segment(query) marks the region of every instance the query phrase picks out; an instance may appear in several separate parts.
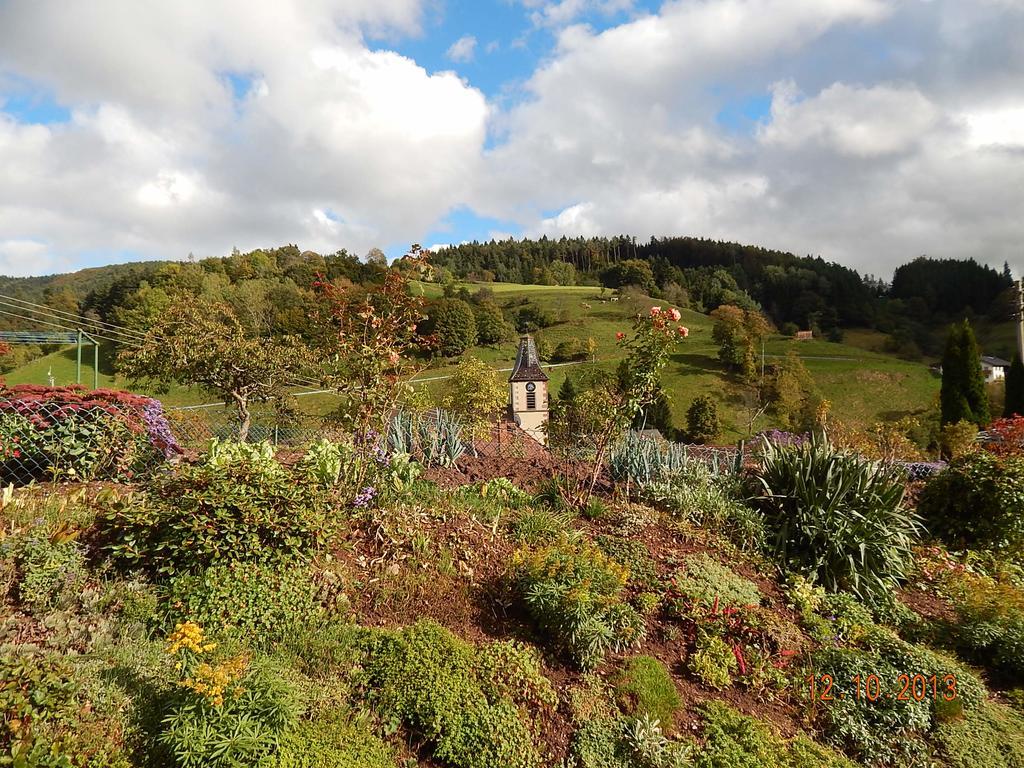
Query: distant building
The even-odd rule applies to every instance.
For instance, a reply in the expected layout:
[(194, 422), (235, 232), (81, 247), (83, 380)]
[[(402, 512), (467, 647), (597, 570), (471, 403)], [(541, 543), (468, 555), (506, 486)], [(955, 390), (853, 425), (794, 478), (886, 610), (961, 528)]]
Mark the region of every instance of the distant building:
[(546, 446), (547, 436), (547, 425), (549, 418), (548, 378), (541, 368), (535, 342), (531, 336), (523, 335), (520, 339), (516, 361), (509, 379), (509, 411), (516, 424), (528, 434), (540, 443)]
[(797, 340), (813, 340), (813, 330), (803, 330), (801, 331), (797, 331), (794, 337)]
[(1007, 361), (1000, 358), (989, 356), (982, 356), (980, 360), (981, 366), (986, 383), (990, 383), (1005, 379), (1006, 370), (1012, 365)]

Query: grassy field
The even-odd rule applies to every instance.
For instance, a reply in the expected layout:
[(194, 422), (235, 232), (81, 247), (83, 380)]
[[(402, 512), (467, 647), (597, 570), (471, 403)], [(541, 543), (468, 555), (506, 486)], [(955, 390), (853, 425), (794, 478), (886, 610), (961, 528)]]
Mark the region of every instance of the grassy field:
[[(767, 365), (793, 348), (801, 355), (820, 393), (831, 401), (833, 416), (868, 425), (878, 420), (896, 418), (926, 409), (938, 395), (939, 379), (923, 364), (904, 361), (881, 352), (884, 335), (869, 331), (849, 331), (847, 343), (837, 344), (817, 339), (798, 343), (777, 335), (765, 340), (764, 353)], [(561, 322), (536, 334), (549, 350), (563, 340), (594, 338), (598, 365), (613, 370), (620, 358), (614, 335), (629, 328), (630, 317), (658, 302), (642, 296), (613, 300), (613, 295), (598, 288), (497, 284), (488, 284), (499, 304), (512, 305), (527, 299), (556, 313)], [(741, 387), (727, 375), (717, 359), (717, 349), (711, 338), (712, 323), (709, 316), (683, 309), (681, 322), (691, 330), (665, 372), (663, 381), (678, 425), (682, 426), (689, 403), (699, 394), (708, 394), (718, 400), (726, 431), (722, 439), (731, 441), (745, 437), (748, 417)], [(69, 348), (45, 356), (8, 374), (8, 384), (45, 384), (51, 371), (57, 385), (75, 383), (75, 349)], [(512, 367), (517, 343), (512, 340), (494, 347), (476, 347), (469, 352), (497, 369)], [(169, 406), (184, 406), (215, 402), (216, 397), (195, 388), (172, 387), (170, 392), (158, 396)], [(453, 361), (436, 360), (416, 378), (423, 387), (437, 393), (454, 369)], [(300, 410), (312, 414), (326, 413), (334, 407), (338, 399), (328, 394), (299, 398)], [(100, 387), (127, 388), (126, 382), (114, 375), (108, 353), (101, 347)], [(575, 365), (549, 367), (552, 392), (556, 393)], [(83, 383), (92, 386), (91, 350), (83, 351)], [(425, 296), (440, 296), (439, 285), (420, 284)], [(755, 431), (774, 426), (770, 417), (760, 417), (754, 424)], [(482, 286), (469, 285), (471, 292)]]
[[(818, 339), (800, 342), (774, 335), (763, 345), (767, 365), (793, 348), (801, 356), (820, 393), (832, 403), (832, 414), (839, 419), (869, 425), (877, 421), (916, 413), (928, 408), (937, 396), (941, 381), (924, 364), (905, 361), (881, 352), (884, 335), (862, 331), (848, 343), (837, 344)], [(569, 287), (499, 284), (489, 284), (499, 305), (526, 299), (558, 313), (563, 321), (536, 334), (550, 350), (563, 340), (593, 338), (597, 344), (597, 364), (612, 370), (620, 358), (614, 333), (628, 329), (631, 316), (661, 302), (642, 296), (613, 302), (611, 294), (592, 287)], [(681, 322), (691, 330), (663, 376), (663, 383), (670, 400), (677, 425), (683, 424), (686, 409), (696, 396), (707, 393), (719, 402), (728, 441), (745, 437), (748, 418), (741, 387), (728, 376), (717, 359), (717, 348), (711, 337), (712, 321), (707, 315), (683, 309)], [(471, 352), (496, 368), (509, 368), (514, 360), (516, 341), (510, 341), (499, 346), (474, 348)], [(436, 378), (450, 374), (454, 366), (441, 362), (420, 376), (432, 390), (444, 385)], [(555, 394), (574, 366), (549, 367), (552, 390)], [(770, 417), (761, 417), (754, 424), (755, 431), (773, 426)], [(440, 295), (439, 286), (425, 285), (424, 293), (429, 296)], [(466, 286), (472, 291), (482, 286)]]

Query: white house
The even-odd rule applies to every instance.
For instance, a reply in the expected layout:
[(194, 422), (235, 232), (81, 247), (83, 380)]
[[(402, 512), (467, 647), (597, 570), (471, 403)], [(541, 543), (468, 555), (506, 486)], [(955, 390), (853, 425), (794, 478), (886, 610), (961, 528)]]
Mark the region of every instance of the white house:
[(547, 438), (547, 425), (549, 418), (548, 377), (540, 367), (539, 358), (534, 340), (528, 335), (523, 335), (520, 340), (516, 361), (509, 379), (509, 410), (516, 424), (541, 444), (546, 446)]
[(1010, 363), (1000, 358), (989, 356), (982, 356), (980, 360), (981, 366), (986, 383), (990, 383), (1005, 379), (1006, 370), (1010, 367)]

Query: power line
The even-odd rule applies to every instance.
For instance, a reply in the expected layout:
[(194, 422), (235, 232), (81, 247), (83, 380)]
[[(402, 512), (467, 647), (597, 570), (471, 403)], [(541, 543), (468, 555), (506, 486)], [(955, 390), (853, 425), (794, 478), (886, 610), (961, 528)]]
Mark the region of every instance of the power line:
[(25, 305), (29, 307), (44, 311), (49, 314), (62, 315), (80, 322), (85, 322), (98, 327), (102, 326), (110, 330), (127, 335), (134, 335), (142, 338), (145, 334), (123, 325), (108, 322), (100, 320), (94, 320), (84, 319), (79, 315), (15, 297), (0, 294), (0, 299)]
[(116, 338), (104, 336), (109, 340), (119, 343), (138, 342), (145, 337), (137, 337), (120, 331), (112, 330), (98, 326), (87, 320), (67, 313), (60, 313), (69, 317), (63, 317), (55, 312), (46, 311), (20, 306), (6, 301), (0, 296), (0, 305), (26, 313), (32, 314), (22, 314), (22, 318), (35, 322), (43, 322), (38, 320), (33, 315), (38, 314), (66, 324), (74, 324), (78, 328), (90, 331), (93, 335), (108, 334), (115, 334)]
[[(4, 310), (0, 310), (0, 314), (9, 316), (39, 324), (45, 325), (67, 331), (76, 333), (79, 329), (26, 316), (26, 315), (9, 312)], [(88, 335), (116, 343), (124, 344), (125, 342), (121, 340), (115, 339), (96, 333), (90, 333)], [(137, 343), (132, 346), (139, 346)]]

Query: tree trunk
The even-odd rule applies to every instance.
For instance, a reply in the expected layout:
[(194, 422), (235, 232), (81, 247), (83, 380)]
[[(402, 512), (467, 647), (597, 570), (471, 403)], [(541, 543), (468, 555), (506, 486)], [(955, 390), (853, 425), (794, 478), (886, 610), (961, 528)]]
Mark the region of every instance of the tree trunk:
[(238, 440), (241, 444), (247, 442), (248, 436), (251, 426), (251, 413), (248, 406), (247, 398), (243, 396), (235, 395), (236, 407), (238, 412), (239, 424)]

